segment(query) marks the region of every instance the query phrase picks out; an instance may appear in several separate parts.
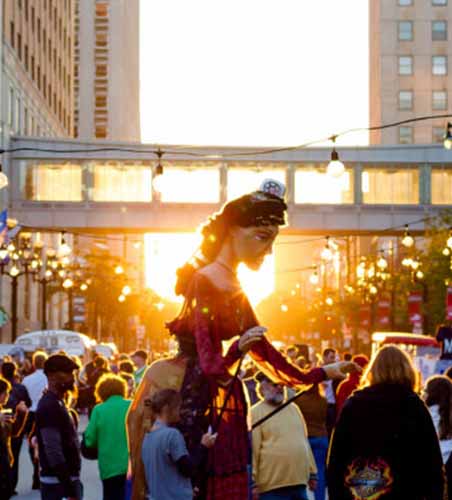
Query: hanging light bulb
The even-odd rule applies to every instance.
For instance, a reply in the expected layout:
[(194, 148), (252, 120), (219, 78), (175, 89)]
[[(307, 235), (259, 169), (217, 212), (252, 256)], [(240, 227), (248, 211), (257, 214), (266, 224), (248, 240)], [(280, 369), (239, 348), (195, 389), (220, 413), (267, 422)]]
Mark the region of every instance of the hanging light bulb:
[(418, 279), (422, 279), (424, 278), (424, 274), (423, 271), (419, 270), (416, 273), (416, 278)]
[(117, 265), (114, 270), (115, 274), (119, 275), (124, 273), (124, 270), (122, 266), (121, 265)]
[(405, 267), (411, 267), (412, 259), (410, 258), (404, 258), (402, 261), (402, 265)]
[(331, 306), (332, 306), (334, 302), (332, 298), (331, 297), (327, 297), (325, 301), (326, 305)]
[(331, 159), (327, 167), (327, 174), (334, 178), (339, 178), (345, 173), (345, 168), (344, 164), (340, 161), (339, 156), (335, 148), (335, 142), (337, 137), (333, 135), (330, 139), (333, 143), (333, 149), (331, 155)]
[(442, 254), (445, 256), (450, 256), (451, 252), (451, 250), (447, 247), (443, 249)]
[(61, 235), (60, 245), (58, 249), (58, 255), (62, 257), (66, 257), (71, 253), (71, 249), (69, 245), (67, 243), (65, 237), (66, 232), (62, 230)]
[(449, 150), (452, 149), (452, 135), (451, 131), (452, 127), (452, 123), (450, 122), (448, 122), (446, 127), (446, 131), (444, 136), (444, 140), (443, 144), (445, 148)]
[(357, 267), (356, 271), (357, 277), (357, 278), (362, 279), (365, 277), (366, 270), (365, 267), (365, 262), (361, 262)]
[(285, 313), (288, 312), (289, 309), (287, 305), (286, 304), (282, 304), (281, 307), (281, 311)]
[(8, 252), (14, 252), (16, 248), (13, 242), (12, 242), (8, 244), (7, 248)]
[(122, 294), (118, 297), (118, 301), (121, 303), (123, 303), (126, 299), (126, 297)]
[(333, 256), (333, 253), (330, 247), (329, 238), (329, 236), (327, 236), (326, 239), (326, 244), (324, 248), (321, 253), (321, 258), (326, 261), (328, 261), (332, 260)]
[(450, 228), (449, 232), (449, 236), (447, 240), (446, 244), (449, 249), (452, 249), (452, 228)]
[(51, 270), (46, 270), (44, 276), (45, 274), (45, 278), (49, 279), (50, 278), (54, 275), (53, 274)]
[(318, 272), (316, 267), (313, 272), (309, 278), (310, 283), (313, 285), (317, 285), (319, 282), (319, 277)]
[(86, 291), (88, 289), (88, 285), (86, 283), (82, 283), (80, 286), (80, 290), (82, 291)]
[(375, 285), (371, 285), (369, 288), (369, 293), (372, 295), (376, 295), (378, 292), (378, 290), (376, 286)]
[(164, 188), (164, 180), (163, 176), (164, 170), (161, 161), (163, 154), (163, 153), (159, 148), (156, 153), (158, 160), (158, 162), (156, 166), (154, 171), (152, 184), (153, 186), (153, 190), (158, 193), (162, 193), (162, 192)]
[(126, 296), (130, 295), (130, 294), (132, 291), (131, 287), (129, 285), (125, 285), (122, 290), (122, 295)]
[(380, 270), (384, 270), (388, 267), (388, 263), (384, 256), (384, 250), (381, 250), (381, 255), (377, 262), (377, 266)]
[(408, 248), (412, 247), (414, 244), (414, 239), (411, 235), (408, 228), (408, 225), (405, 225), (405, 231), (404, 236), (402, 240), (402, 245)]
[(420, 262), (415, 260), (412, 260), (411, 262), (411, 266), (413, 270), (417, 270), (419, 268), (420, 264)]

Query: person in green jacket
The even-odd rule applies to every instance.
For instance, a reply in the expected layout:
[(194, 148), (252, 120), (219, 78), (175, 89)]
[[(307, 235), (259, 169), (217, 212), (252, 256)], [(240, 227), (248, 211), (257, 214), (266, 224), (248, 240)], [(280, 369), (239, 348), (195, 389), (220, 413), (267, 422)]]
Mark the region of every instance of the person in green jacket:
[(127, 385), (122, 377), (112, 374), (105, 374), (97, 381), (95, 392), (96, 400), (101, 402), (94, 407), (87, 429), (84, 434), (85, 445), (89, 448), (98, 448), (98, 464), (103, 486), (103, 500), (124, 500), (125, 496), (126, 477), (128, 466), (128, 449), (126, 433), (126, 417), (131, 401), (126, 399)]

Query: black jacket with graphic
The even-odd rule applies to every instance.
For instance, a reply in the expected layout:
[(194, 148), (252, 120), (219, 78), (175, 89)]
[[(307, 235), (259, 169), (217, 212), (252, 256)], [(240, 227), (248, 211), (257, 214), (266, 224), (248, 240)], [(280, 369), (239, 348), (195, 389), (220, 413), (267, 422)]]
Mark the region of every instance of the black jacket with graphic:
[(347, 401), (344, 406), (331, 441), (328, 460), (328, 487), (330, 500), (359, 500), (363, 499), (382, 500), (443, 500), (443, 489), (444, 485), (441, 453), (437, 436), (429, 412), (420, 398), (411, 390), (401, 385), (389, 384), (378, 384), (356, 392)]

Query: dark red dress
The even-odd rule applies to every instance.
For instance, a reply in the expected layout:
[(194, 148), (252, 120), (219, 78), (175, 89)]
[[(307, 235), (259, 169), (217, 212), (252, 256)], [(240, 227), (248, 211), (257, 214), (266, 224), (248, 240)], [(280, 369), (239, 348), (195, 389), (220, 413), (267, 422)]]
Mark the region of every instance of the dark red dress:
[[(259, 323), (234, 274), (216, 262), (195, 273), (189, 286), (184, 305), (177, 319), (168, 325), (171, 332), (177, 336), (182, 350), (195, 360), (185, 377), (194, 379), (197, 366), (202, 380), (188, 385), (191, 389), (182, 394), (183, 398), (195, 407), (187, 412), (189, 424), (195, 426), (192, 414), (203, 413), (205, 418), (219, 434), (216, 443), (209, 453), (206, 469), (207, 480), (206, 495), (208, 500), (249, 500), (250, 441), (249, 437), (248, 404), (242, 383), (238, 378), (228, 384), (237, 369), (241, 356), (237, 338), (223, 356), (223, 343), (241, 335)], [(264, 338), (253, 346), (249, 353), (260, 369), (276, 381), (288, 385), (297, 385), (317, 383), (325, 379), (325, 372), (320, 368), (305, 372), (292, 364)], [(207, 403), (205, 409), (195, 401), (207, 394)], [(226, 399), (227, 403), (220, 422), (218, 417)]]

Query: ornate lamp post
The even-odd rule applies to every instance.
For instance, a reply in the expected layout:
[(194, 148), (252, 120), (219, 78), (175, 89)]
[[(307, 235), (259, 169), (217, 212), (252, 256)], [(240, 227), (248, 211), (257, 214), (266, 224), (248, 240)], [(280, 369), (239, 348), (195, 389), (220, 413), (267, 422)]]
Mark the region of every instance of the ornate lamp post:
[(0, 247), (0, 274), (10, 277), (11, 283), (11, 321), (12, 343), (17, 339), (17, 328), (18, 318), (17, 314), (18, 300), (18, 281), (21, 276), (34, 275), (39, 271), (42, 245), (31, 246), (31, 233), (21, 233), (18, 239), (18, 243), (12, 241), (6, 246)]

